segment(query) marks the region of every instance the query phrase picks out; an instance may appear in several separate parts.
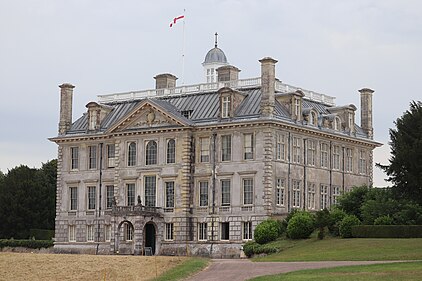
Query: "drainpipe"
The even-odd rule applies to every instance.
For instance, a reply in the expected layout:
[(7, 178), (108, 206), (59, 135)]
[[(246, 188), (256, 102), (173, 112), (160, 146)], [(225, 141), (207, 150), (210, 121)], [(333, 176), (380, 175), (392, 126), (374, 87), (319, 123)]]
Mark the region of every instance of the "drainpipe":
[(333, 202), (332, 199), (332, 141), (330, 141), (329, 154), (329, 178), (330, 198), (330, 207), (331, 207)]
[(289, 131), (288, 136), (288, 168), (287, 183), (288, 197), (287, 195), (288, 203), (287, 201), (288, 207), (288, 212), (292, 211), (291, 210), (291, 185), (290, 181), (291, 167), (291, 134)]
[(343, 145), (342, 150), (342, 191), (344, 195), (345, 192), (345, 148)]
[(101, 215), (102, 195), (102, 172), (103, 152), (103, 143), (100, 143), (100, 150), (99, 177), (99, 202), (98, 206), (99, 206), (98, 210), (97, 227), (97, 239), (96, 256), (98, 253), (100, 238), (100, 219), (99, 219)]
[(214, 241), (214, 224), (215, 206), (216, 178), (216, 140), (217, 134), (213, 131), (212, 138), (212, 159), (211, 157), (212, 165), (212, 203), (211, 230), (211, 239), (210, 256), (212, 256)]
[(303, 210), (306, 210), (306, 175), (306, 168), (307, 160), (306, 147), (306, 143), (307, 139), (304, 139), (303, 144), (304, 149), (303, 152), (304, 159), (303, 160), (303, 195)]

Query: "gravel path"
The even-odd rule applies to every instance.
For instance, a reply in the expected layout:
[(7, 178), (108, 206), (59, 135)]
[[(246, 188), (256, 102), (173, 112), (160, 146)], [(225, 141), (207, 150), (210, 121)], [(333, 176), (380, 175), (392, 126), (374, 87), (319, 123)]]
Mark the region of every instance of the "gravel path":
[(232, 281), (242, 281), (258, 276), (282, 273), (306, 269), (313, 269), (333, 267), (342, 266), (375, 264), (392, 262), (396, 261), (332, 261), (310, 262), (251, 262), (250, 260), (242, 259), (213, 259), (207, 268), (186, 281), (221, 281), (225, 280)]

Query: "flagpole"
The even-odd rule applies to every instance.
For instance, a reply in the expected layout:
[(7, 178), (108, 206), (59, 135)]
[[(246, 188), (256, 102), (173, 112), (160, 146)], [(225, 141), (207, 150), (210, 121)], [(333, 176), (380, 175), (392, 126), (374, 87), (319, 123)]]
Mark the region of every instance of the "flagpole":
[(182, 56), (182, 85), (184, 85), (184, 77), (185, 61), (185, 24), (186, 14), (185, 16), (186, 11), (185, 8), (183, 14), (185, 17), (183, 19), (183, 39)]

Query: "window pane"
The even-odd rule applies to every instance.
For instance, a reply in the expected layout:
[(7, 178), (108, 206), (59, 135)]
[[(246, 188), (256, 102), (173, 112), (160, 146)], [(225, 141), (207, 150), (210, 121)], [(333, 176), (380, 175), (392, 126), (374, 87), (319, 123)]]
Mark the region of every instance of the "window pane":
[(253, 159), (253, 135), (251, 134), (245, 134), (244, 137), (244, 158), (245, 160), (249, 159)]
[(71, 169), (78, 169), (79, 163), (79, 151), (78, 147), (71, 147)]
[(107, 185), (106, 188), (106, 208), (112, 208), (114, 195), (114, 186), (112, 185)]
[(208, 206), (208, 182), (199, 182), (199, 195), (200, 205), (201, 207)]
[(166, 189), (166, 208), (174, 208), (174, 182), (167, 182), (165, 183)]
[(175, 163), (175, 140), (173, 139), (169, 139), (167, 143), (167, 163)]
[(135, 204), (135, 184), (127, 184), (127, 205), (130, 206), (134, 206)]
[(90, 209), (91, 210), (96, 208), (96, 188), (95, 186), (92, 186), (88, 187), (88, 209)]
[(223, 180), (221, 181), (222, 199), (222, 206), (229, 206), (230, 204), (230, 180)]
[(91, 169), (96, 169), (97, 165), (97, 153), (96, 146), (89, 146), (89, 163), (88, 168)]
[(222, 136), (222, 161), (230, 161), (231, 159), (231, 136), (229, 135), (224, 135), (226, 136)]
[(135, 166), (136, 164), (136, 144), (133, 142), (129, 144), (128, 151), (128, 166)]
[(157, 143), (154, 141), (150, 141), (147, 143), (146, 150), (146, 165), (153, 165), (157, 164)]
[(154, 176), (145, 176), (145, 206), (151, 207), (155, 207), (156, 205), (156, 177)]
[(209, 152), (210, 140), (207, 136), (206, 138), (200, 138), (200, 162), (209, 162)]
[(70, 210), (77, 210), (77, 202), (78, 204), (77, 198), (78, 194), (77, 196), (77, 187), (71, 187), (69, 188), (70, 192)]
[(253, 180), (251, 179), (244, 179), (243, 182), (243, 203), (244, 205), (253, 204)]
[(221, 223), (221, 240), (229, 240), (229, 222), (223, 222), (225, 223)]

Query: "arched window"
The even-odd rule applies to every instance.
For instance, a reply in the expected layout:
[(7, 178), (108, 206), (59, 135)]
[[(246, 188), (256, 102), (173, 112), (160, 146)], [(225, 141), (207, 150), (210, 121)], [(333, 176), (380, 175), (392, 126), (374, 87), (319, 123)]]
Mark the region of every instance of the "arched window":
[(339, 117), (337, 116), (336, 115), (334, 122), (334, 130), (339, 131), (341, 128), (341, 121)]
[(175, 140), (173, 139), (169, 139), (167, 142), (167, 162), (168, 164), (173, 163), (175, 163)]
[(128, 166), (135, 166), (136, 164), (136, 144), (135, 142), (131, 142), (128, 147)]
[(125, 222), (123, 226), (124, 234), (124, 240), (127, 241), (132, 241), (133, 239), (133, 227), (130, 223), (126, 222)]
[(157, 143), (154, 141), (152, 140), (148, 142), (146, 146), (146, 165), (153, 165), (157, 164)]
[(317, 125), (317, 114), (313, 111), (310, 112), (309, 120), (309, 124), (315, 126)]

